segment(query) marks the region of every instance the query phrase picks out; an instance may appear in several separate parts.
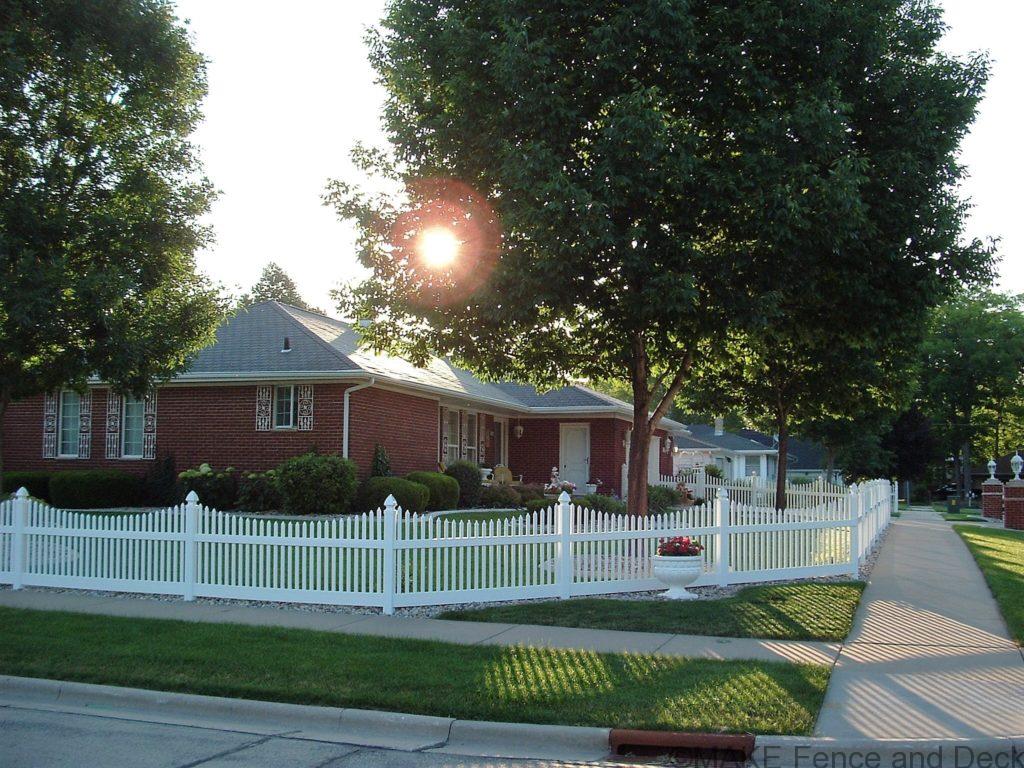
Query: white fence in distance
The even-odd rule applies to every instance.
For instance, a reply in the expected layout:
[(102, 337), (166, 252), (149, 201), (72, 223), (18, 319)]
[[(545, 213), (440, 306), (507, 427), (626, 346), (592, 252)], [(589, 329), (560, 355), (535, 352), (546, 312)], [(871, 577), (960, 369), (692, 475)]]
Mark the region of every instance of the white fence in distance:
[(696, 585), (722, 585), (838, 575), (857, 576), (859, 563), (888, 525), (893, 508), (891, 483), (883, 479), (849, 487), (848, 493), (812, 508), (779, 510), (732, 502), (722, 487), (712, 502), (647, 516), (605, 514), (573, 504), (566, 493), (545, 510), (501, 520), (462, 520), (404, 513), (390, 496), (384, 509), (365, 514), (315, 519), (284, 519), (221, 512), (202, 506), (193, 492), (184, 504), (153, 512), (110, 515), (56, 509), (29, 497), (24, 489), (0, 504), (0, 581), (16, 588), (35, 586), (181, 595), (185, 600), (207, 597), (379, 607), (389, 615), (397, 607), (532, 598), (557, 598), (657, 589), (661, 586), (652, 574), (652, 557), (661, 539), (688, 534), (704, 544), (705, 572)]

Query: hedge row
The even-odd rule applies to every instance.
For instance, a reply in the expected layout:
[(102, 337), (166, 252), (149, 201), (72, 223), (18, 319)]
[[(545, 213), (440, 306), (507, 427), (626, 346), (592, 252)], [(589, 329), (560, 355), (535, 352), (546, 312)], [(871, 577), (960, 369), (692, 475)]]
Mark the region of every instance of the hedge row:
[(13, 492), (22, 487), (26, 488), (31, 496), (44, 500), (58, 507), (68, 509), (91, 509), (135, 506), (145, 501), (147, 488), (146, 479), (117, 470), (66, 470), (51, 472), (5, 472), (3, 478), (4, 493)]

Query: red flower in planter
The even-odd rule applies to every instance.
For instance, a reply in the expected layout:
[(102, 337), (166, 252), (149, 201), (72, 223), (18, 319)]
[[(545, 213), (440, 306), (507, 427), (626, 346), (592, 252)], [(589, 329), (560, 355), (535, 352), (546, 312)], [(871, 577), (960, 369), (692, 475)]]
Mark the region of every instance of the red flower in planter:
[(667, 539), (659, 543), (658, 550), (658, 555), (663, 556), (699, 556), (704, 549), (703, 545), (687, 536)]

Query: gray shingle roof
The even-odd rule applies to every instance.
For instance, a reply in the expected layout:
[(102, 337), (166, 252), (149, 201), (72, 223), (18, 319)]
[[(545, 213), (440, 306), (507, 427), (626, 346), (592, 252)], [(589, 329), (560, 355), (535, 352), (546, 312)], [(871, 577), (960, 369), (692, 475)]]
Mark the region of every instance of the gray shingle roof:
[(691, 424), (686, 427), (691, 436), (702, 442), (731, 451), (749, 451), (770, 452), (774, 449), (740, 435), (726, 431), (719, 435), (714, 434), (715, 430), (713, 425)]
[(717, 447), (684, 434), (676, 433), (673, 437), (674, 447), (681, 449), (708, 450)]
[[(295, 307), (271, 301), (258, 304), (236, 313), (218, 328), (215, 343), (198, 354), (184, 375), (183, 379), (228, 378), (267, 373), (296, 374), (364, 373), (382, 377), (414, 387), (423, 387), (523, 411), (533, 408), (547, 408), (589, 410), (613, 410), (625, 414), (632, 413), (630, 404), (580, 386), (569, 386), (541, 393), (531, 386), (507, 382), (487, 383), (443, 358), (433, 358), (423, 367), (418, 367), (399, 357), (360, 348), (358, 331), (349, 323)], [(286, 336), (292, 351), (281, 352)], [(670, 428), (677, 424), (667, 419), (662, 423)]]

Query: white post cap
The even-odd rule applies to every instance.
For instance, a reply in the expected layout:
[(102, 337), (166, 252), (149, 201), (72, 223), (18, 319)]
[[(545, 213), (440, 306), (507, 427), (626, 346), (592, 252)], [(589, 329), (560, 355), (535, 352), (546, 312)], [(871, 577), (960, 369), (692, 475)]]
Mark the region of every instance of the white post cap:
[(195, 503), (199, 501), (199, 497), (195, 490), (191, 490), (186, 497), (186, 501), (190, 503)]

